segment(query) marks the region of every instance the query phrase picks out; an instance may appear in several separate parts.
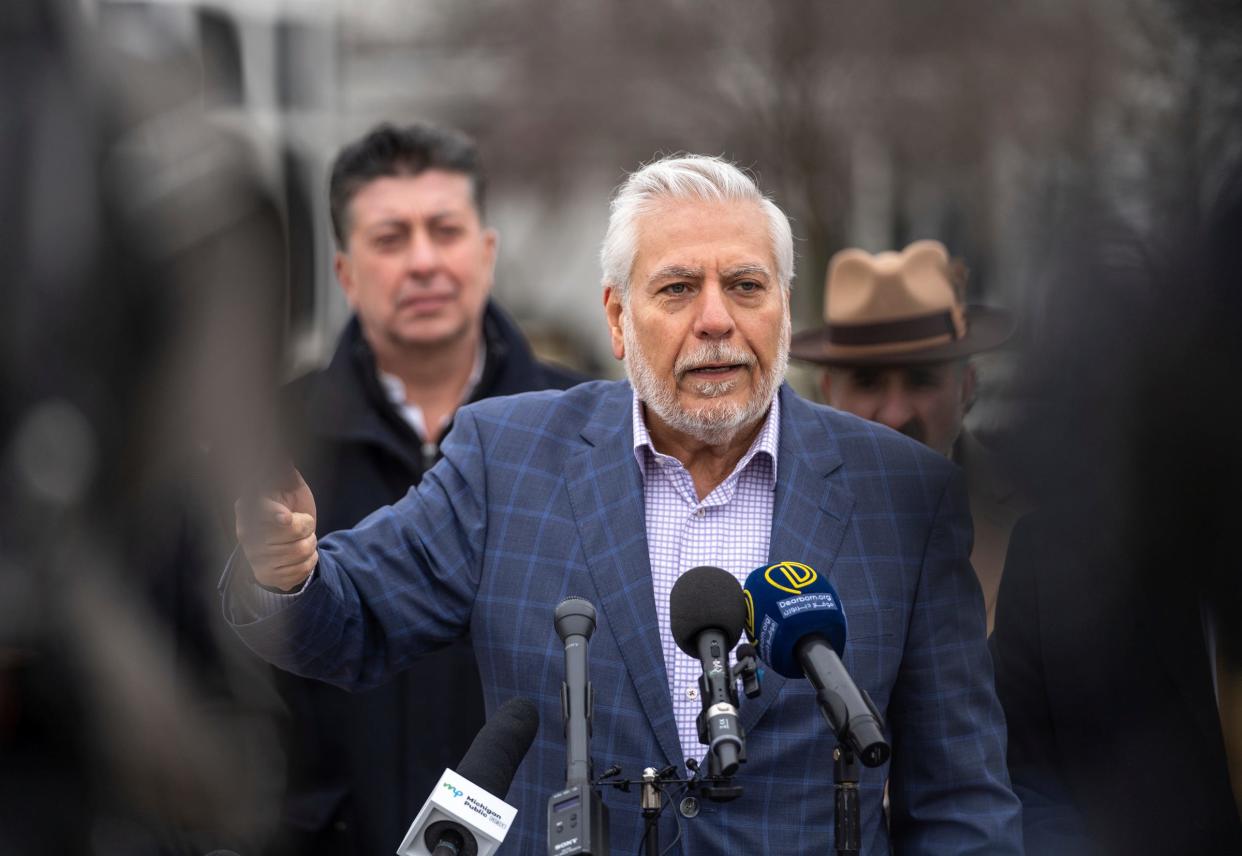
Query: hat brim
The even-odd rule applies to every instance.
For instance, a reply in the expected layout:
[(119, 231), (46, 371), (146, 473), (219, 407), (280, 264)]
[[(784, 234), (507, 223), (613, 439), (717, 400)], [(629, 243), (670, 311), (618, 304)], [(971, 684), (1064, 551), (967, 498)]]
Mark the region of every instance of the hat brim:
[(790, 356), (795, 359), (822, 365), (859, 366), (920, 364), (952, 360), (995, 348), (1005, 343), (1014, 331), (1014, 320), (1008, 311), (987, 306), (971, 305), (966, 308), (967, 333), (963, 338), (915, 350), (879, 345), (868, 348), (864, 354), (856, 347), (843, 348), (829, 341), (827, 327), (799, 332), (791, 338)]

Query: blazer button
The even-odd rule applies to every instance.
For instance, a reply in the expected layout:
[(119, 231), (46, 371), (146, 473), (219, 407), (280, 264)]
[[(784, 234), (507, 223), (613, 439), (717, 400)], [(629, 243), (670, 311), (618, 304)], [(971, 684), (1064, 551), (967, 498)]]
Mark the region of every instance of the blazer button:
[(693, 818), (699, 814), (699, 805), (698, 801), (695, 797), (687, 796), (681, 802), (679, 808), (682, 815), (687, 818)]

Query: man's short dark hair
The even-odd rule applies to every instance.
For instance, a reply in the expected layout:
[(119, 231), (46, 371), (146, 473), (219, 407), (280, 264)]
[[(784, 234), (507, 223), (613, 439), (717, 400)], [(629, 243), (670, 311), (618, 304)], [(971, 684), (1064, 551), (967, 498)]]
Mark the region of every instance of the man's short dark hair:
[(365, 184), (382, 177), (415, 176), (429, 170), (440, 170), (464, 174), (471, 179), (474, 206), (482, 219), (485, 181), (477, 148), (473, 140), (459, 131), (422, 124), (414, 124), (402, 127), (383, 122), (364, 136), (343, 148), (334, 162), (329, 183), (329, 201), (333, 230), (338, 247), (345, 249), (350, 227), (348, 221), (350, 202)]

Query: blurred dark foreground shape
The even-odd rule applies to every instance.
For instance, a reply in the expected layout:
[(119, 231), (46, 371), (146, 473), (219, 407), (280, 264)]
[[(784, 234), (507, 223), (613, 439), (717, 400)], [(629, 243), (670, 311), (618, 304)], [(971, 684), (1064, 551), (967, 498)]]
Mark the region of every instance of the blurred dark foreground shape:
[[(0, 255), (5, 273), (5, 311), (0, 314), (0, 698), (0, 853), (199, 854), (220, 848), (257, 853), (276, 816), (283, 764), (270, 724), (276, 701), (230, 635), (216, 636), (215, 580), (178, 573), (179, 568), (218, 567), (232, 535), (216, 526), (216, 497), (234, 493), (257, 460), (266, 422), (263, 405), (274, 385), (284, 289), (281, 221), (237, 142), (177, 105), (193, 104), (199, 69), (167, 57), (146, 72), (146, 91), (123, 76), (133, 72), (98, 56), (71, 23), (74, 3), (7, 2), (0, 37), (0, 185)], [(209, 468), (201, 452), (209, 437), (214, 445)], [(134, 93), (152, 96), (153, 103), (135, 103)]]
[(998, 689), (1009, 725), (1009, 762), (1015, 789), (1023, 800), (1027, 850), (1033, 854), (1242, 854), (1242, 584), (1238, 555), (1242, 445), (1236, 429), (1242, 408), (1242, 173), (1236, 171), (1207, 215), (1143, 245), (1102, 239), (1097, 228), (1080, 232), (1100, 242), (1078, 245), (1049, 300), (1048, 334), (1030, 362), (1030, 407), (1018, 457), (1042, 509), (1014, 530), (1001, 586), (994, 640)]

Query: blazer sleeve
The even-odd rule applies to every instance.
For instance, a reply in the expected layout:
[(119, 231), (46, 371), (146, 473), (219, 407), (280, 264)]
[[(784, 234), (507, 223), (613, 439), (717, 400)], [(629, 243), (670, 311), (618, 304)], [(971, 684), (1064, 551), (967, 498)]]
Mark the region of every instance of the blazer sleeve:
[(461, 410), (442, 448), (444, 458), (398, 503), (378, 509), (350, 530), (333, 533), (319, 543), (319, 562), (301, 594), (283, 600), (283, 608), (271, 615), (257, 615), (246, 608), (244, 587), (251, 584), (251, 571), (237, 550), (221, 584), (225, 617), (249, 648), (281, 669), (355, 691), (374, 687), (410, 665), (419, 656), (466, 634), (479, 585), (487, 526), (485, 456), (478, 426), (469, 409)]
[(1011, 790), (1005, 759), (1006, 737), (1004, 719), (994, 690), (992, 665), (986, 642), (986, 620), (981, 590), (969, 563), (972, 534), (968, 503), (960, 470), (954, 468), (944, 487), (925, 547), (911, 611), (905, 649), (888, 710), (893, 749), (890, 782), (891, 831), (895, 854), (1021, 854), (1020, 803)]

